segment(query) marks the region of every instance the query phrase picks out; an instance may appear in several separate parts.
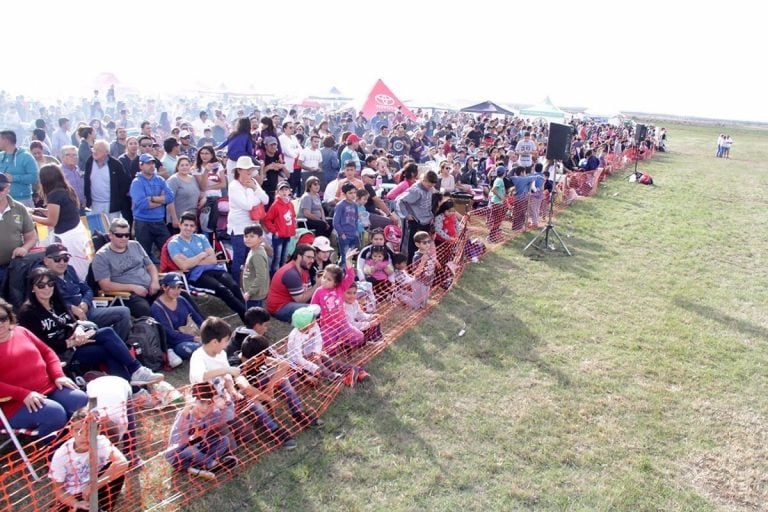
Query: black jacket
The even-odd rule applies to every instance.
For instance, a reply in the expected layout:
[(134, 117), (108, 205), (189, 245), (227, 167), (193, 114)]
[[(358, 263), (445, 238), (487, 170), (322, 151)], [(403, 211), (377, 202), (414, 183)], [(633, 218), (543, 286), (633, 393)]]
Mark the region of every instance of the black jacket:
[[(108, 155), (108, 166), (110, 174), (110, 212), (121, 212), (125, 218), (130, 219), (131, 205), (130, 197), (128, 196), (131, 180), (128, 173), (124, 168), (120, 161)], [(86, 199), (86, 207), (92, 207), (91, 186), (91, 174), (93, 166), (93, 157), (89, 157), (86, 163), (84, 171), (84, 191)]]
[(22, 306), (18, 316), (19, 325), (28, 329), (60, 356), (67, 350), (66, 343), (74, 331), (74, 319), (60, 306), (54, 306), (55, 313), (49, 312), (35, 300), (28, 300)]

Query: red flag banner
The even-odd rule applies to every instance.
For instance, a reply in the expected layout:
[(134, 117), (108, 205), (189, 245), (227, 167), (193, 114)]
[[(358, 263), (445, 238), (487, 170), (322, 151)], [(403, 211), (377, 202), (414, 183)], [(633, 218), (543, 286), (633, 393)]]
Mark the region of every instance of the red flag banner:
[(363, 114), (366, 118), (370, 119), (378, 112), (397, 112), (399, 108), (405, 116), (412, 120), (417, 118), (392, 92), (383, 82), (380, 78), (375, 84), (368, 96), (363, 106), (362, 110)]

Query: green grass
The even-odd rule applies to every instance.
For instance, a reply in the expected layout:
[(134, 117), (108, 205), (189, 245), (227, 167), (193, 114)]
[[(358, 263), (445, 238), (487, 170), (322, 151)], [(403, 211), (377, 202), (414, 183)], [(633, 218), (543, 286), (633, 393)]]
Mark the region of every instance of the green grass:
[[(764, 510), (768, 501), (768, 402), (765, 398), (768, 362), (768, 299), (765, 292), (768, 237), (765, 208), (768, 203), (768, 137), (759, 130), (729, 130), (735, 141), (730, 161), (713, 158), (718, 127), (668, 126), (670, 151), (639, 167), (653, 174), (657, 187), (644, 187), (613, 176), (593, 199), (580, 202), (560, 215), (556, 226), (574, 255), (523, 256), (522, 249), (532, 235), (518, 238), (466, 271), (459, 285), (424, 320), (369, 365), (375, 384), (344, 391), (327, 412), (324, 431), (302, 433), (296, 452), (270, 454), (229, 483), (187, 506), (189, 511), (460, 510)], [(456, 336), (466, 319), (466, 335)]]

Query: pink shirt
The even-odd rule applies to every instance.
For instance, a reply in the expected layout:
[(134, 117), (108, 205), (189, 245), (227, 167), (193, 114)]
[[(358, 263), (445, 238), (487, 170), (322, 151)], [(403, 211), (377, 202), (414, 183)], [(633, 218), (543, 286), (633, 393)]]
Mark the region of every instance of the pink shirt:
[(340, 284), (334, 288), (328, 288), (320, 287), (316, 289), (310, 303), (319, 305), (321, 309), (321, 313), (318, 322), (324, 338), (329, 330), (347, 326), (348, 324), (344, 307), (344, 293), (354, 281), (355, 277), (355, 272), (350, 269), (346, 269), (346, 273)]

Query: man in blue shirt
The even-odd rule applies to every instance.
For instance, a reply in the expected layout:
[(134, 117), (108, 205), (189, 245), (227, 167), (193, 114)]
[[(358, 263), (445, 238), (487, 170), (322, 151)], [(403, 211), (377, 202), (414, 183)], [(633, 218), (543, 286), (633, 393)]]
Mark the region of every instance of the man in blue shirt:
[(153, 243), (159, 252), (166, 241), (170, 237), (170, 233), (165, 223), (166, 211), (165, 206), (173, 202), (174, 196), (164, 179), (155, 173), (155, 158), (148, 154), (143, 154), (138, 157), (140, 169), (130, 186), (130, 195), (133, 202), (134, 229), (136, 239), (152, 259), (153, 257), (152, 249)]
[(197, 225), (195, 212), (185, 212), (180, 219), (180, 234), (173, 237), (168, 244), (168, 254), (179, 269), (187, 273), (190, 284), (197, 287), (210, 290), (244, 320), (245, 301), (239, 286), (228, 272), (225, 265), (218, 262), (215, 253), (207, 239), (204, 235), (196, 234)]
[(32, 198), (32, 185), (38, 181), (38, 166), (33, 156), (23, 149), (16, 147), (17, 139), (15, 132), (10, 130), (0, 131), (0, 173), (5, 174), (10, 185), (10, 195), (18, 202), (30, 207), (34, 206)]

